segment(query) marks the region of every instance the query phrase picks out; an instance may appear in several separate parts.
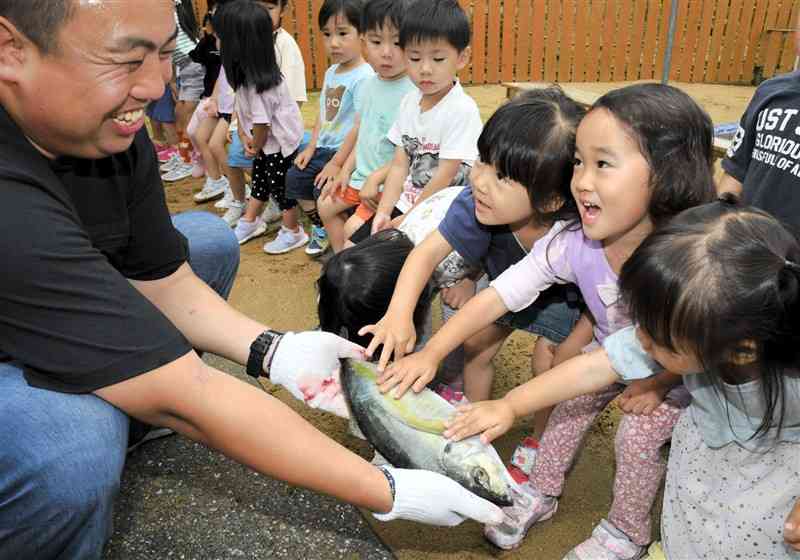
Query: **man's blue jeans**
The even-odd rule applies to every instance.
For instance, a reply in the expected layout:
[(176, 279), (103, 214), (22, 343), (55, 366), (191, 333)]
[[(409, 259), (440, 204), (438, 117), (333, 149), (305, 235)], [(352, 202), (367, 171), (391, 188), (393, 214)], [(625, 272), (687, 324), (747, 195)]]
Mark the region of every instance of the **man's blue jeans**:
[[(111, 535), (113, 504), (118, 492), (126, 454), (129, 420), (127, 415), (94, 395), (71, 395), (33, 388), (25, 383), (19, 364), (0, 362), (0, 560), (100, 558), (105, 543)], [(230, 228), (219, 218), (209, 213), (191, 212), (174, 216), (173, 223), (189, 240), (190, 263), (195, 273), (223, 297), (227, 297), (233, 284), (239, 263), (239, 246)]]

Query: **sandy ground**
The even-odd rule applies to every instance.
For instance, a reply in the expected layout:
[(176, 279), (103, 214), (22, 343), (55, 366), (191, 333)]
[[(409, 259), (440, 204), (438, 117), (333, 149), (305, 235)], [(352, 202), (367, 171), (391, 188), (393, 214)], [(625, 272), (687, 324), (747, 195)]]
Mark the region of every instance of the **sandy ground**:
[[(403, 522), (379, 523), (366, 516), (379, 536), (401, 560), (426, 559), (528, 558), (557, 559), (588, 536), (597, 522), (606, 515), (610, 506), (613, 471), (613, 436), (619, 413), (612, 405), (600, 418), (588, 435), (585, 447), (568, 479), (556, 517), (533, 530), (518, 550), (505, 553), (491, 546), (483, 539), (481, 527), (471, 521), (451, 530)], [(231, 303), (245, 313), (277, 329), (298, 330), (313, 328), (317, 323), (315, 308), (315, 284), (320, 265), (300, 251), (281, 256), (268, 256), (262, 250), (263, 243), (272, 238), (271, 234), (242, 246), (240, 271), (231, 296)], [(493, 393), (499, 396), (529, 377), (530, 353), (533, 337), (517, 332), (505, 345), (496, 361), (497, 376)], [(716, 123), (738, 121), (754, 88), (710, 86), (692, 86), (690, 93), (708, 110)], [(292, 401), (291, 405), (321, 429), (342, 443), (365, 456), (369, 454), (368, 446), (347, 434), (345, 421), (323, 413), (310, 412)], [(173, 213), (199, 208), (215, 212), (212, 204), (194, 205), (190, 196), (201, 188), (201, 180), (192, 179), (166, 185), (167, 200)], [(506, 90), (500, 86), (466, 87), (478, 103), (484, 121), (505, 98)], [(525, 432), (528, 422), (524, 422), (497, 442), (498, 451), (506, 459)], [(312, 127), (316, 112), (316, 93), (302, 109), (307, 127)], [(266, 389), (288, 402), (292, 400), (284, 391), (266, 385)], [(654, 523), (656, 537), (658, 524)]]

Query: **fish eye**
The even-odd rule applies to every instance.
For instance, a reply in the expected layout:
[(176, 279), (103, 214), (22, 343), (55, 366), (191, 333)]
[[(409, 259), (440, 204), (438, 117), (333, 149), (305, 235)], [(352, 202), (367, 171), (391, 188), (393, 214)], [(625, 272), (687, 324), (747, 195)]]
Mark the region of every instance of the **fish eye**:
[(448, 442), (445, 446), (443, 451), (445, 454), (449, 454), (451, 452), (452, 446), (452, 442)]
[(487, 472), (483, 468), (479, 467), (475, 467), (472, 472), (473, 479), (475, 483), (482, 487), (488, 487), (489, 483), (489, 477)]

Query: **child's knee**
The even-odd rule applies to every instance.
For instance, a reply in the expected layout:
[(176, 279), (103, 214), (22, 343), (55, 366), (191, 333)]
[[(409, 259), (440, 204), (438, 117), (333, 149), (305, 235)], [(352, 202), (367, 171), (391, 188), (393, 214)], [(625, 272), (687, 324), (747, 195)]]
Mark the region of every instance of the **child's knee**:
[(555, 353), (557, 345), (548, 339), (540, 336), (536, 342), (533, 350), (531, 362), (531, 368), (533, 375), (538, 375), (552, 368)]

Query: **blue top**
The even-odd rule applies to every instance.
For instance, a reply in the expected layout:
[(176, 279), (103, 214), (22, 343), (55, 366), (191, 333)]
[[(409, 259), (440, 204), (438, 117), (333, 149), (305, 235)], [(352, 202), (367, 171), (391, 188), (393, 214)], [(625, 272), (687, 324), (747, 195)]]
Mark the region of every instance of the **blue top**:
[(320, 131), (316, 147), (338, 150), (355, 122), (355, 97), (358, 89), (365, 78), (375, 74), (370, 64), (365, 63), (347, 72), (337, 74), (338, 64), (331, 65), (326, 72), (320, 98)]
[[(693, 419), (705, 442), (710, 448), (719, 448), (734, 442), (750, 451), (764, 451), (779, 441), (800, 443), (800, 378), (784, 376), (785, 402), (784, 424), (777, 439), (777, 428), (770, 428), (764, 437), (753, 438), (764, 416), (765, 409), (760, 383), (756, 380), (737, 385), (732, 385), (719, 381), (715, 384), (714, 378), (706, 372), (682, 376), (685, 387), (693, 397), (689, 409)], [(630, 326), (608, 336), (604, 341), (603, 346), (616, 373), (624, 380), (632, 380), (650, 376), (665, 369), (645, 352), (635, 334), (635, 327)], [(775, 419), (779, 418), (780, 410), (776, 407)]]

